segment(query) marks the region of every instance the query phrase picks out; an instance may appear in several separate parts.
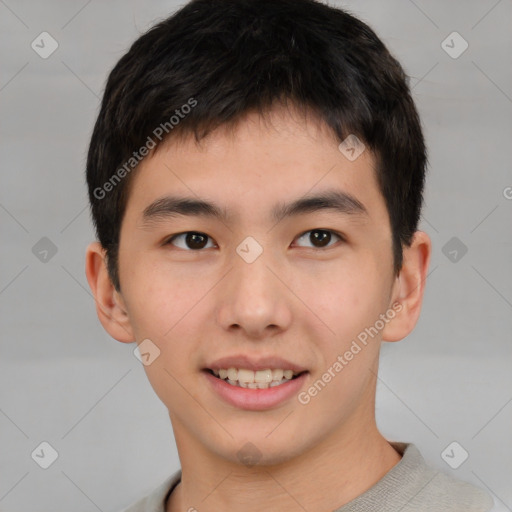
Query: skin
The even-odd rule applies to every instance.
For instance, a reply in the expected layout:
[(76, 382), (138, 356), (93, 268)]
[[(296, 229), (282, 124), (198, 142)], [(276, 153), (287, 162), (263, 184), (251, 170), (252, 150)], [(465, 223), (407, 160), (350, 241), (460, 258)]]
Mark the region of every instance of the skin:
[[(398, 277), (394, 275), (389, 217), (373, 171), (375, 160), (368, 148), (352, 163), (338, 149), (338, 143), (326, 126), (311, 115), (307, 120), (282, 107), (272, 110), (268, 123), (256, 114), (248, 114), (232, 132), (221, 126), (198, 144), (190, 137), (170, 139), (137, 167), (121, 229), (119, 257), (120, 293), (114, 290), (107, 273), (103, 250), (97, 241), (87, 246), (86, 273), (103, 327), (114, 338), (126, 344), (148, 338), (160, 349), (160, 356), (144, 369), (154, 390), (168, 408), (181, 463), (182, 479), (167, 502), (167, 512), (186, 511), (193, 507), (204, 512), (223, 510), (250, 512), (263, 510), (331, 511), (354, 499), (372, 486), (402, 459), (377, 428), (375, 420), (376, 378), (381, 341), (400, 341), (412, 331), (419, 317), (431, 251), (430, 238), (418, 230), (410, 247), (404, 247), (404, 264)], [(307, 390), (349, 348), (352, 341), (398, 301), (403, 309), (305, 406), (294, 397), (272, 409), (257, 412), (233, 408), (214, 393), (201, 370), (215, 359), (234, 354), (277, 355), (307, 367), (309, 371), (303, 390)], [(272, 205), (328, 189), (339, 189), (354, 195), (368, 209), (367, 217), (323, 211), (283, 219), (277, 224), (268, 217)], [(141, 213), (152, 201), (167, 194), (198, 196), (230, 208), (234, 214), (227, 224), (214, 219), (179, 216), (143, 227)], [(263, 253), (250, 265), (237, 254), (236, 247), (249, 235), (263, 247)], [(208, 235), (207, 248), (193, 250), (181, 236), (173, 244), (163, 245), (172, 235), (194, 230)], [(243, 465), (236, 454), (248, 441), (254, 444), (262, 456), (254, 467)], [(315, 244), (306, 230), (325, 229), (334, 231), (327, 248)]]

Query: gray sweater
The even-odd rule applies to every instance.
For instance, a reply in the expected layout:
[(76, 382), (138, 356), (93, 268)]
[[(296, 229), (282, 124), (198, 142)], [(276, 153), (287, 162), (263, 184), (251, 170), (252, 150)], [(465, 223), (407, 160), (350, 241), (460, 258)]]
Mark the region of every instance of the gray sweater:
[[(410, 443), (391, 442), (394, 448), (402, 454), (402, 460), (396, 465), (375, 484), (365, 492), (333, 512), (472, 512), (489, 512), (493, 506), (493, 499), (484, 490), (469, 483), (456, 479), (448, 474), (429, 467), (414, 444)], [(181, 480), (181, 470), (178, 470), (150, 494), (122, 512), (165, 512), (166, 498)]]

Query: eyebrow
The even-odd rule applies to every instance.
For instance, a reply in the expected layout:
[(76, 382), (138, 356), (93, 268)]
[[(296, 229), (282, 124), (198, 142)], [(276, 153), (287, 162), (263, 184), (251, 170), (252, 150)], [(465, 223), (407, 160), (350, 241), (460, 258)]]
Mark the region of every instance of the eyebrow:
[[(364, 205), (353, 195), (339, 190), (329, 190), (318, 194), (302, 197), (289, 203), (278, 203), (271, 209), (271, 219), (277, 223), (285, 218), (310, 213), (322, 211), (331, 211), (345, 215), (368, 216), (368, 212)], [(158, 221), (179, 216), (193, 216), (217, 219), (227, 223), (231, 216), (229, 210), (209, 201), (192, 197), (174, 196), (165, 196), (154, 201), (143, 210), (142, 218), (144, 227)]]

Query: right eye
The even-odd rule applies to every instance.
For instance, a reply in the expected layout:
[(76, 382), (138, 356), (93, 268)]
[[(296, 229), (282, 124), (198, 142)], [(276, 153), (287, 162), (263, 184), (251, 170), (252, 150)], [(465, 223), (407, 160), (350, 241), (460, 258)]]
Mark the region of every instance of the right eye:
[[(163, 245), (175, 245), (180, 248), (186, 250), (191, 250), (196, 251), (205, 248), (206, 242), (210, 237), (204, 233), (192, 231), (186, 232), (174, 235), (166, 241)], [(174, 243), (177, 240), (181, 240), (183, 244), (179, 245)]]

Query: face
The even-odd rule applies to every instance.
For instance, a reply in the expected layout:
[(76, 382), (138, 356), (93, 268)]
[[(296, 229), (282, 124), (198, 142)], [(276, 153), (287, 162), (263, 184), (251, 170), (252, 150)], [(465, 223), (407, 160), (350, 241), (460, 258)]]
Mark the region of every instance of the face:
[[(144, 369), (154, 390), (168, 408), (177, 441), (186, 438), (207, 452), (237, 463), (240, 450), (250, 441), (266, 463), (285, 461), (342, 432), (348, 433), (372, 416), (375, 375), (383, 324), (393, 325), (391, 309), (398, 282), (393, 274), (392, 243), (389, 218), (374, 172), (375, 161), (367, 149), (353, 162), (343, 154), (325, 126), (310, 118), (307, 123), (285, 110), (274, 110), (269, 124), (256, 115), (249, 115), (232, 133), (219, 128), (198, 145), (193, 139), (172, 140), (140, 164), (133, 181), (120, 236), (119, 271), (122, 293), (116, 297), (126, 312), (130, 330), (138, 343), (148, 338), (160, 354)], [(220, 393), (207, 371), (218, 359), (243, 355), (254, 361), (276, 356), (307, 371), (289, 395), (277, 402), (235, 404)], [(212, 215), (213, 208), (175, 209), (175, 205), (147, 208), (167, 196), (215, 204), (220, 215)], [(330, 201), (301, 203), (294, 210), (283, 206), (325, 194)]]

